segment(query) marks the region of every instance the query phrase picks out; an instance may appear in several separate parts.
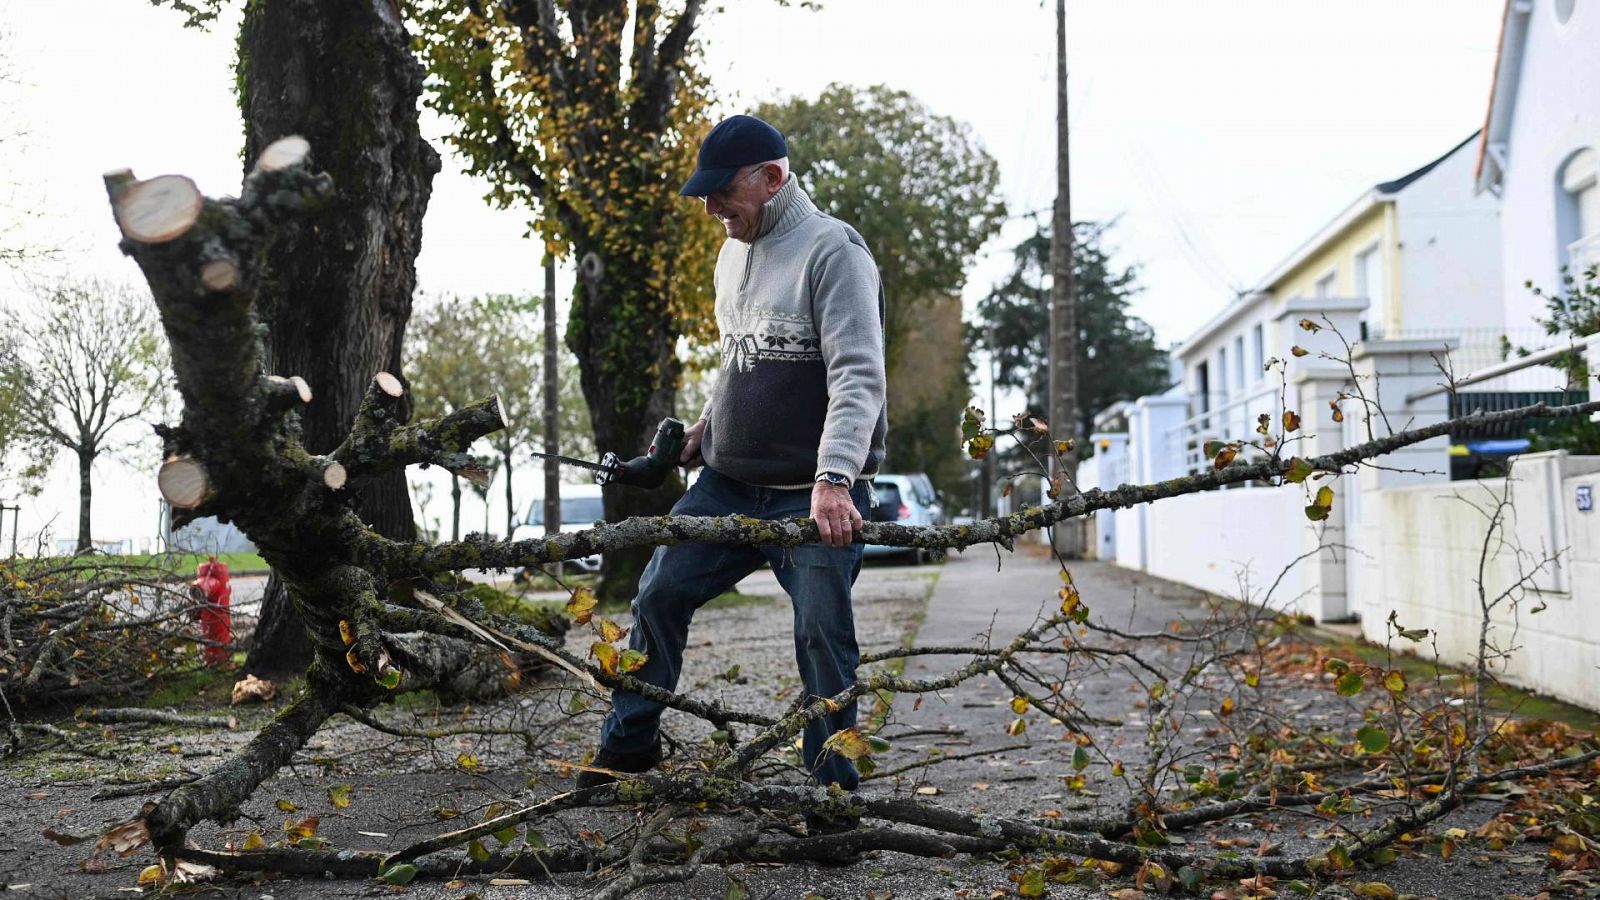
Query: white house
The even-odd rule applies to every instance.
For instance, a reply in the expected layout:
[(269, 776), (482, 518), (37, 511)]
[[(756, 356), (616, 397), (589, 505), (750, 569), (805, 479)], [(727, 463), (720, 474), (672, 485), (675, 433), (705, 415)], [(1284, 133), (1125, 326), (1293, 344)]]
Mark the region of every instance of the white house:
[[(1496, 198), (1474, 192), (1472, 178), (1476, 142), (1474, 134), (1428, 164), (1368, 189), (1268, 273), (1256, 289), (1229, 304), (1175, 350), (1191, 402), (1182, 433), (1169, 438), (1169, 451), (1182, 454), (1186, 471), (1205, 464), (1200, 448), (1211, 438), (1227, 440), (1251, 436), (1259, 414), (1280, 415), (1279, 380), (1263, 370), (1268, 358), (1291, 359), (1291, 348), (1329, 342), (1328, 350), (1344, 355), (1337, 342), (1311, 338), (1297, 326), (1301, 319), (1333, 318), (1350, 344), (1365, 339), (1456, 339), (1453, 364), (1462, 373), (1498, 362), (1504, 325), (1501, 295), (1500, 231)], [(1294, 362), (1301, 371), (1317, 363), (1315, 356)], [(1533, 329), (1518, 338), (1536, 339)]]
[(1476, 188), (1500, 198), (1503, 222), (1503, 274), (1507, 324), (1524, 324), (1545, 311), (1525, 285), (1528, 281), (1547, 290), (1560, 288), (1562, 266), (1577, 270), (1600, 261), (1600, 96), (1600, 5), (1590, 0), (1507, 0), (1485, 126), (1478, 147)]

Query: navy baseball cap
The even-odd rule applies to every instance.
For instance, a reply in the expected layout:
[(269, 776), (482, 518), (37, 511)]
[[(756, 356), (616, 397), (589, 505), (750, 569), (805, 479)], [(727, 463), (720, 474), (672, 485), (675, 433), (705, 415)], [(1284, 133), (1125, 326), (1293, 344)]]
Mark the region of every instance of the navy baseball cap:
[(785, 138), (777, 129), (757, 117), (746, 115), (735, 115), (717, 124), (702, 143), (698, 153), (696, 169), (678, 193), (683, 196), (704, 197), (725, 187), (741, 167), (787, 157), (788, 153)]

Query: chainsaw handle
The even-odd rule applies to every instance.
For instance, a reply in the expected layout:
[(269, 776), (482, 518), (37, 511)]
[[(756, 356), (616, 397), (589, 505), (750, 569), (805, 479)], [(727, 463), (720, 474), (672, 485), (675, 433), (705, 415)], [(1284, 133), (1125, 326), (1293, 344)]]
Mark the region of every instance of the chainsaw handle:
[[(645, 489), (659, 488), (665, 481), (669, 473), (678, 463), (685, 441), (685, 427), (681, 420), (667, 416), (659, 425), (651, 445), (645, 454), (617, 464), (611, 477), (606, 479), (623, 485)], [(612, 454), (607, 454), (607, 463), (616, 459)]]

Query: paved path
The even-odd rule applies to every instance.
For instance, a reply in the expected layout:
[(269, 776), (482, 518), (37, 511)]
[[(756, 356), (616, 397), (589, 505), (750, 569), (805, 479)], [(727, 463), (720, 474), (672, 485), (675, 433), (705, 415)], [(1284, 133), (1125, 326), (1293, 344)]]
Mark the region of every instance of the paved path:
[[(934, 789), (960, 809), (983, 809), (994, 814), (1034, 816), (1051, 809), (1077, 810), (1118, 804), (1122, 790), (1107, 778), (1092, 777), (1092, 792), (1078, 795), (1067, 791), (1062, 779), (1070, 774), (1071, 743), (1063, 741), (1066, 731), (1036, 711), (1024, 715), (1029, 730), (1015, 737), (1006, 730), (1017, 717), (1010, 709), (1013, 692), (996, 678), (979, 676), (953, 689), (923, 696), (919, 705), (911, 697), (897, 698), (891, 722), (883, 731), (896, 747), (886, 767), (948, 755), (971, 755), (969, 759), (935, 764), (908, 773), (924, 791)], [(920, 646), (1003, 645), (1060, 607), (1061, 565), (1036, 547), (1012, 553), (979, 547), (950, 559), (932, 596), (916, 642)], [(1081, 561), (1070, 564), (1073, 581), (1096, 620), (1138, 630), (1160, 630), (1175, 619), (1193, 615), (1202, 592), (1102, 563)], [(1142, 698), (1142, 689), (1124, 672), (1108, 670), (1068, 682), (1063, 691), (1091, 714), (1127, 721), (1123, 728), (1097, 732), (1096, 740), (1106, 745), (1124, 744), (1131, 763), (1140, 733), (1134, 702)], [(969, 662), (970, 655), (918, 656), (907, 661), (905, 676), (918, 679), (935, 679)], [(1032, 663), (1044, 673), (1064, 671), (1062, 657), (1036, 657)], [(885, 779), (868, 783), (887, 788)], [(902, 778), (896, 788), (907, 789)]]

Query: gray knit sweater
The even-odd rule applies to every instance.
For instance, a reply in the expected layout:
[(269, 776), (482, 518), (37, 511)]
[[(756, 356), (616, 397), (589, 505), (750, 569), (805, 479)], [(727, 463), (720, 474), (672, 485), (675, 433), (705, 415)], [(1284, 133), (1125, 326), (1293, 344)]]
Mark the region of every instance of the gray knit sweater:
[(707, 422), (701, 450), (709, 467), (745, 483), (775, 487), (807, 486), (824, 471), (856, 479), (876, 473), (883, 459), (887, 425), (883, 328), (884, 300), (877, 268), (863, 239), (852, 227), (820, 211), (791, 177), (765, 206), (754, 242), (727, 240), (723, 246), (715, 269), (716, 317), (721, 339), (721, 367), (705, 416)]

